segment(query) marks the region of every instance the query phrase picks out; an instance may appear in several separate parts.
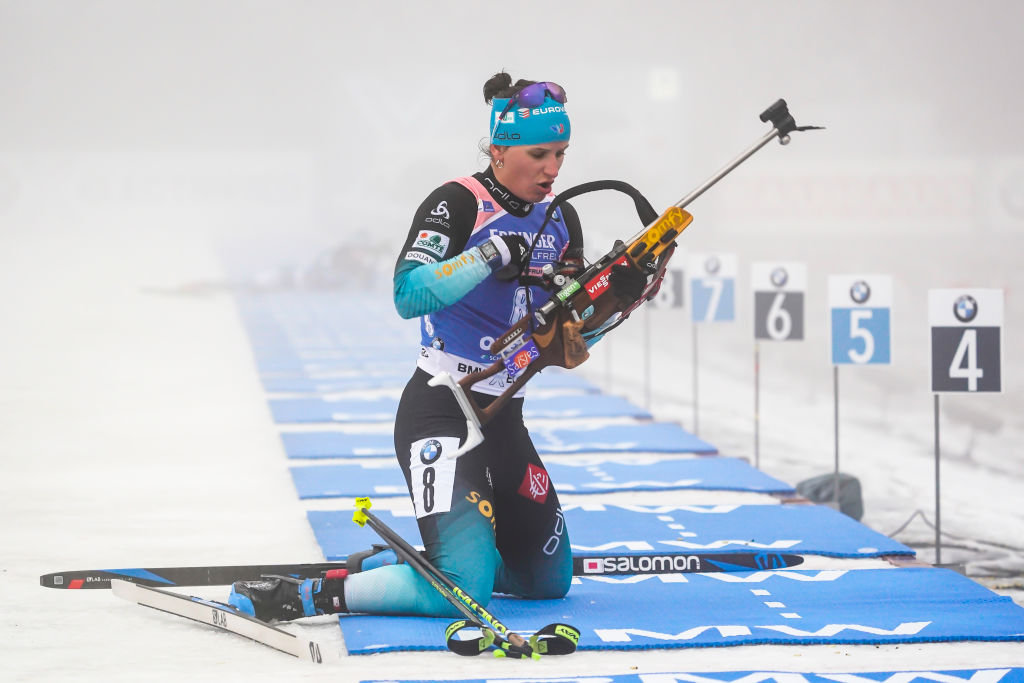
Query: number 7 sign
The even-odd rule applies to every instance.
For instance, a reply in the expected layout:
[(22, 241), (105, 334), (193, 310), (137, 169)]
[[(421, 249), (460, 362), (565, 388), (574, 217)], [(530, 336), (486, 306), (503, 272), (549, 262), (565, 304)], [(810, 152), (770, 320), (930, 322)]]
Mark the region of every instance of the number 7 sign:
[(735, 286), (737, 271), (737, 262), (736, 255), (731, 253), (695, 253), (688, 258), (686, 271), (689, 276), (691, 311), (691, 321), (696, 322), (726, 322), (735, 320)]
[(1003, 322), (1003, 291), (994, 289), (929, 290), (929, 320), (931, 327), (931, 383), (933, 392), (1001, 392), (1001, 366), (1002, 362), (1001, 329)]

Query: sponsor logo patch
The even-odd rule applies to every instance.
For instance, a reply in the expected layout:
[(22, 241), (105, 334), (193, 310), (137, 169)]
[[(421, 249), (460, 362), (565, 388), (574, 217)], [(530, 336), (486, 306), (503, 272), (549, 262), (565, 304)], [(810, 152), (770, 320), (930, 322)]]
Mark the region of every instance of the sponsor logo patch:
[(542, 468), (536, 466), (528, 462), (526, 473), (518, 491), (519, 494), (536, 502), (542, 504), (545, 502), (550, 488), (550, 479), (547, 472)]
[(449, 237), (438, 232), (427, 230), (422, 230), (417, 236), (413, 245), (415, 248), (423, 250), (431, 254), (439, 257), (444, 255), (446, 251), (450, 241)]
[(514, 353), (504, 360), (505, 366), (513, 380), (519, 376), (531, 363), (539, 357), (539, 349), (533, 340), (529, 339), (517, 350)]
[(446, 200), (442, 200), (431, 212), (432, 215), (437, 216), (441, 216), (446, 219), (450, 219), (450, 215), (447, 206)]
[(477, 259), (471, 254), (463, 251), (463, 253), (441, 264), (435, 270), (435, 278), (438, 279), (450, 276), (469, 264), (475, 263)]
[(625, 265), (629, 262), (624, 255), (617, 261), (603, 270), (594, 278), (585, 285), (588, 294), (592, 300), (596, 300), (606, 290), (610, 287), (609, 281), (611, 269), (617, 265)]
[(430, 255), (415, 251), (408, 251), (405, 256), (405, 260), (411, 260), (420, 262), (426, 264), (432, 264), (437, 262), (437, 259)]

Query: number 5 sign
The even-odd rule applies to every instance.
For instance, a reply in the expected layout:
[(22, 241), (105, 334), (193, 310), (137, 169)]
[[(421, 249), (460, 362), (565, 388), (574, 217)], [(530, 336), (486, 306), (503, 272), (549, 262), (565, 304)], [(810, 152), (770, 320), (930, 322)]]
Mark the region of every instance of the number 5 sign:
[(751, 284), (754, 291), (754, 317), (755, 339), (764, 339), (777, 341), (802, 340), (804, 335), (804, 296), (806, 288), (806, 266), (801, 263), (780, 263), (761, 262), (752, 264)]
[(993, 289), (971, 289), (963, 290), (929, 290), (929, 322), (931, 326), (932, 392), (1001, 392), (1001, 328), (1003, 321), (1003, 291)]
[(891, 362), (891, 326), (892, 282), (891, 277), (882, 275), (834, 275), (829, 277), (829, 299), (833, 364), (887, 364)]

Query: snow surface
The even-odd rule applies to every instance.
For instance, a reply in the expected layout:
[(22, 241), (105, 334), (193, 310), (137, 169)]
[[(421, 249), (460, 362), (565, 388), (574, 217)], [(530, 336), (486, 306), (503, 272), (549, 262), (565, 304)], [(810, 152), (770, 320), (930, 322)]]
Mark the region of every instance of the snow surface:
[[(355, 680), (373, 678), (509, 677), (758, 669), (856, 671), (1024, 665), (1020, 644), (968, 643), (887, 646), (766, 646), (578, 655), (538, 663), (459, 658), (443, 653), (352, 656), (335, 668), (308, 666), (238, 637), (133, 606), (104, 591), (67, 592), (40, 588), (38, 575), (63, 569), (319, 560), (318, 549), (294, 490), (234, 302), (223, 285), (255, 271), (272, 280), (340, 243), (357, 283), (386, 292), (396, 247), (418, 202), (438, 181), (476, 169), (474, 146), (486, 114), (476, 89), (496, 68), (569, 86), (575, 139), (558, 187), (602, 177), (626, 179), (660, 205), (674, 201), (763, 133), (755, 115), (778, 96), (786, 96), (799, 123), (822, 123), (830, 130), (796, 136), (789, 147), (770, 146), (692, 207), (697, 219), (681, 241), (686, 249), (733, 251), (740, 257), (740, 321), (698, 332), (700, 434), (727, 454), (754, 458), (753, 348), (745, 274), (754, 259), (804, 260), (810, 268), (807, 341), (761, 346), (760, 468), (793, 483), (833, 469), (832, 372), (827, 360), (824, 281), (828, 273), (881, 272), (895, 276), (895, 362), (892, 367), (841, 369), (840, 467), (862, 481), (868, 526), (890, 534), (918, 511), (934, 521), (933, 405), (927, 382), (926, 291), (937, 287), (997, 287), (1006, 290), (1003, 394), (942, 397), (942, 559), (1021, 601), (1024, 549), (1021, 358), (1024, 143), (1019, 129), (1022, 4), (1015, 2), (799, 2), (519, 3), (515, 9), (442, 2), (402, 7), (382, 23), (376, 3), (247, 4), (170, 2), (69, 3), (0, 0), (0, 82), (6, 124), (0, 128), (0, 543), (0, 677), (4, 680)], [(640, 315), (599, 346), (580, 373), (692, 428), (692, 330), (683, 313), (661, 310)], [(592, 257), (636, 227), (620, 199), (577, 200)], [(918, 515), (897, 537), (931, 561), (934, 532)], [(333, 619), (293, 626), (341, 647)], [(495, 10), (515, 45), (494, 35)]]

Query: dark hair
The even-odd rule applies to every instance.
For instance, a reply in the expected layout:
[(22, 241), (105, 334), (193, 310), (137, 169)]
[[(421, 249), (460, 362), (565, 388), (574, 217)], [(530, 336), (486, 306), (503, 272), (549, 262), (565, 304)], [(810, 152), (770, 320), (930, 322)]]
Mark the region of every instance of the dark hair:
[(503, 98), (510, 98), (516, 94), (525, 87), (536, 83), (536, 81), (520, 79), (513, 85), (511, 76), (502, 70), (487, 80), (483, 87), (483, 95), (486, 103), (490, 105), (494, 97)]

